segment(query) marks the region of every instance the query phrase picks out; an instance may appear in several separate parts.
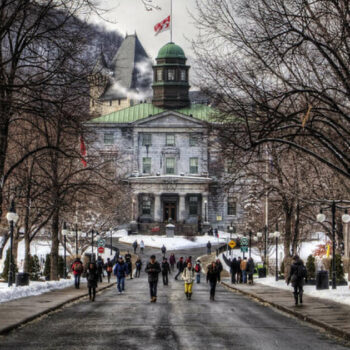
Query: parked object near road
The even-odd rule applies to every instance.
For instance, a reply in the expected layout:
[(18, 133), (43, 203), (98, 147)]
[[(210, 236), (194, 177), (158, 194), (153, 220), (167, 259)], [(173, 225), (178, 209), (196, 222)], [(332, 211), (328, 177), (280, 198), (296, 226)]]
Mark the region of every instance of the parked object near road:
[(156, 260), (156, 259), (155, 255), (152, 255), (146, 267), (145, 272), (148, 273), (148, 281), (150, 290), (150, 294), (151, 302), (156, 302), (157, 300), (157, 294), (158, 276), (161, 271), (161, 269), (160, 265)]
[(319, 290), (329, 289), (329, 275), (328, 271), (324, 270), (320, 270), (322, 271), (318, 271), (316, 275), (316, 289)]

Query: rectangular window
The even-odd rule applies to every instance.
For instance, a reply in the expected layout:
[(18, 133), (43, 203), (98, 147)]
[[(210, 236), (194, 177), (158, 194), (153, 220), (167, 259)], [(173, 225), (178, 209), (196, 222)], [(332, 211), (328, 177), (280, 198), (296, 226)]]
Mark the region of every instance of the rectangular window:
[(167, 76), (168, 74), (168, 81), (175, 81), (175, 70), (173, 69), (168, 69)]
[(198, 158), (190, 158), (190, 174), (198, 174)]
[(227, 214), (230, 215), (235, 216), (237, 212), (237, 203), (235, 198), (230, 198), (228, 199), (227, 208)]
[(145, 215), (151, 215), (151, 200), (148, 198), (144, 198), (142, 202), (142, 214)]
[(166, 134), (166, 146), (175, 146), (175, 135), (173, 134)]
[(108, 132), (104, 133), (104, 143), (105, 145), (109, 145), (114, 144), (114, 133), (112, 132)]
[(186, 70), (181, 70), (180, 76), (180, 80), (183, 81), (187, 81), (186, 72)]
[(196, 133), (190, 133), (189, 136), (189, 143), (190, 147), (194, 147), (198, 146), (199, 142), (199, 135)]
[(143, 174), (150, 174), (151, 172), (151, 158), (146, 157), (144, 158), (143, 159)]
[(157, 81), (163, 81), (163, 71), (160, 69), (158, 69), (157, 72)]
[(198, 215), (198, 197), (192, 196), (194, 197), (189, 197), (189, 215)]
[(145, 133), (143, 134), (142, 135), (142, 145), (145, 146), (151, 146), (152, 144), (152, 134)]
[(175, 158), (166, 158), (166, 174), (175, 174)]

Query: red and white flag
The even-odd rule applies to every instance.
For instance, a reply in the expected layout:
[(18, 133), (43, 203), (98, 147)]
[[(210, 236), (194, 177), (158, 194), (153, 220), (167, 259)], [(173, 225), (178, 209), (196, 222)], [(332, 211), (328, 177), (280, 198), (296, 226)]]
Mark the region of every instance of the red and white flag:
[(170, 29), (171, 17), (170, 15), (162, 21), (158, 23), (154, 26), (155, 35), (157, 35), (162, 32), (166, 30)]
[(87, 165), (87, 161), (86, 163), (85, 157), (87, 153), (86, 150), (86, 146), (84, 140), (82, 136), (80, 136), (80, 149), (81, 157), (81, 161), (84, 167), (88, 166)]

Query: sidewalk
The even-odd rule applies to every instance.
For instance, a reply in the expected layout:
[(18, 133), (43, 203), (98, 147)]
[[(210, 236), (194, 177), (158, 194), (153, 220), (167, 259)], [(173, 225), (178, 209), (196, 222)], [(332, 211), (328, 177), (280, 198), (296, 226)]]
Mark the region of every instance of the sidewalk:
[[(88, 296), (88, 290), (86, 285), (84, 282), (79, 290), (74, 287), (54, 290), (40, 295), (27, 297), (5, 302), (0, 304), (0, 335), (5, 334), (14, 329), (19, 327), (24, 324), (33, 320), (38, 317), (55, 310), (67, 304), (83, 297)], [(113, 286), (113, 282), (109, 284), (104, 282), (98, 285), (97, 292)]]
[(226, 287), (234, 290), (268, 304), (278, 309), (324, 329), (337, 336), (350, 340), (350, 306), (327, 300), (308, 296), (304, 294), (302, 306), (294, 306), (294, 300), (291, 287), (289, 291), (256, 283), (254, 285), (238, 284), (231, 284), (230, 279), (224, 278), (221, 284)]

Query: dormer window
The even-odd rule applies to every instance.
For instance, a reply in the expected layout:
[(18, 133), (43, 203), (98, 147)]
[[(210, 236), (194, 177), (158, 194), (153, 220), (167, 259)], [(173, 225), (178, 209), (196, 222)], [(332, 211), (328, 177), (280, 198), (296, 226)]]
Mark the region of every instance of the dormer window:
[(180, 80), (183, 81), (187, 81), (187, 77), (186, 70), (181, 70), (180, 73)]
[(168, 81), (175, 81), (175, 69), (168, 69)]

